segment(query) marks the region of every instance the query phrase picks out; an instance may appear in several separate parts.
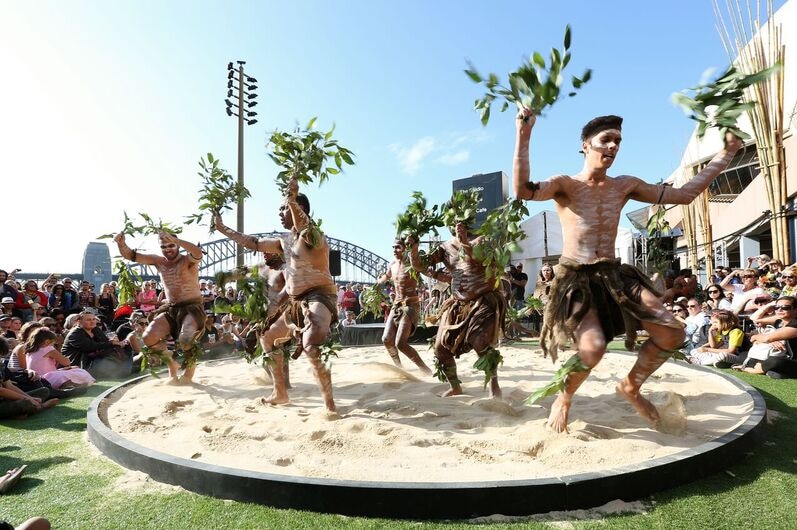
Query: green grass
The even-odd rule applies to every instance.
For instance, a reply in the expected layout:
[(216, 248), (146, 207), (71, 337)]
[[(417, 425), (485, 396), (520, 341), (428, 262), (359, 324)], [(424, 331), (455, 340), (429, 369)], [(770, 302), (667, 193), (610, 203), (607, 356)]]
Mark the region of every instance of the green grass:
[[(72, 400), (28, 419), (0, 423), (0, 471), (26, 463), (29, 469), (12, 491), (0, 497), (0, 517), (16, 524), (36, 514), (50, 519), (55, 529), (85, 528), (96, 529), (270, 529), (349, 528), (360, 529), (459, 528), (523, 529), (532, 528), (553, 528), (550, 522), (529, 521), (489, 524), (474, 524), (463, 521), (426, 523), (345, 517), (271, 508), (256, 505), (210, 498), (183, 491), (176, 492), (152, 486), (135, 489), (119, 489), (115, 483), (124, 473), (123, 469), (100, 455), (85, 439), (86, 410), (91, 400), (112, 384), (96, 384), (86, 396)], [(766, 399), (768, 408), (779, 412), (780, 416), (767, 431), (765, 444), (737, 462), (729, 462), (728, 471), (645, 499), (647, 513), (609, 515), (602, 519), (574, 520), (566, 514), (563, 520), (572, 520), (572, 524), (555, 523), (556, 527), (610, 529), (639, 528), (668, 529), (679, 528), (755, 528), (768, 529), (797, 528), (797, 519), (794, 515), (794, 496), (797, 491), (797, 426), (792, 418), (797, 399), (797, 380), (773, 380), (767, 377), (742, 374), (741, 378), (756, 387)]]

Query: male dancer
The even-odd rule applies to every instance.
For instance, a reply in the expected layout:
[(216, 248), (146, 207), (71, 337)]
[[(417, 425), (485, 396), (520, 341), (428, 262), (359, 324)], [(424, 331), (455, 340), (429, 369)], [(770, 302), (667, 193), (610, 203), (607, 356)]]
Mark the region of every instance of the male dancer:
[(649, 184), (634, 176), (611, 177), (606, 175), (620, 148), (622, 117), (604, 116), (593, 119), (581, 131), (582, 148), (585, 158), (582, 171), (574, 176), (560, 175), (539, 183), (529, 182), (530, 169), (528, 156), (531, 131), (537, 119), (529, 109), (522, 109), (518, 114), (513, 176), (514, 192), (517, 198), (529, 200), (555, 200), (563, 234), (563, 251), (545, 312), (541, 343), (543, 350), (555, 360), (560, 346), (574, 338), (584, 370), (569, 373), (564, 390), (553, 404), (548, 420), (549, 427), (556, 432), (566, 431), (571, 401), (575, 392), (604, 354), (607, 342), (622, 333), (626, 333), (626, 347), (632, 351), (638, 327), (647, 331), (650, 338), (642, 344), (635, 364), (625, 379), (617, 385), (617, 392), (632, 404), (639, 414), (656, 426), (660, 417), (654, 405), (640, 395), (640, 385), (684, 343), (684, 329), (663, 306), (653, 284), (634, 267), (622, 264), (615, 257), (615, 242), (620, 212), (630, 199), (653, 204), (688, 204), (698, 196), (728, 164), (743, 143), (731, 133), (725, 136), (725, 146), (703, 170), (680, 188)]
[[(285, 291), (290, 298), (280, 317), (269, 329), (278, 337), (287, 337), (292, 335), (300, 340), (299, 346), (307, 355), (313, 368), (315, 377), (328, 411), (335, 412), (330, 373), (320, 358), (321, 346), (328, 337), (331, 324), (337, 319), (336, 296), (337, 289), (329, 271), (329, 248), (326, 239), (313, 224), (309, 217), (310, 207), (308, 197), (298, 193), (298, 183), (293, 179), (286, 188), (284, 202), (280, 209), (280, 216), (283, 227), (290, 231), (282, 238), (259, 238), (239, 233), (225, 226), (219, 214), (214, 215), (214, 226), (223, 234), (247, 248), (266, 253), (279, 253), (285, 261), (284, 269)], [(263, 400), (265, 403), (282, 404), (289, 402), (283, 365), (285, 360), (281, 352), (273, 352), (271, 356), (274, 361), (274, 388), (271, 395)]]
[[(205, 315), (202, 298), (199, 288), (198, 267), (203, 254), (199, 247), (164, 231), (159, 234), (160, 248), (163, 256), (138, 253), (126, 244), (124, 233), (119, 232), (114, 238), (121, 255), (129, 261), (155, 266), (159, 273), (166, 297), (166, 303), (155, 311), (156, 316), (150, 323), (143, 335), (144, 344), (155, 354), (165, 355), (172, 382), (186, 384), (191, 382), (194, 374), (197, 354), (200, 349), (197, 340), (205, 323)], [(165, 341), (170, 336), (176, 341), (184, 356), (182, 376), (178, 378), (179, 365), (171, 356), (165, 345)], [(186, 249), (186, 254), (180, 254), (180, 248)]]
[[(442, 369), (451, 387), (443, 397), (462, 394), (461, 382), (458, 378), (455, 358), (473, 349), (480, 358), (486, 355), (500, 356), (495, 349), (504, 320), (507, 303), (506, 299), (496, 287), (496, 279), (487, 276), (485, 267), (472, 256), (473, 247), (479, 243), (480, 238), (470, 240), (467, 221), (456, 223), (454, 237), (441, 245), (424, 259), (419, 256), (417, 240), (411, 243), (410, 260), (416, 270), (433, 278), (451, 284), (451, 296), (442, 304), (434, 347), (437, 363)], [(496, 372), (490, 375), (490, 397), (501, 398), (501, 392)], [(443, 263), (448, 272), (435, 271), (429, 272), (429, 267), (437, 263)]]
[(393, 245), (394, 260), (388, 267), (387, 271), (376, 282), (381, 285), (390, 280), (393, 280), (395, 298), (386, 321), (382, 341), (395, 365), (401, 368), (400, 351), (416, 364), (425, 375), (431, 375), (431, 371), (414, 348), (409, 345), (408, 339), (415, 330), (420, 313), (420, 301), (417, 288), (418, 282), (412, 274), (413, 270), (406, 257), (406, 247), (403, 241), (396, 240)]

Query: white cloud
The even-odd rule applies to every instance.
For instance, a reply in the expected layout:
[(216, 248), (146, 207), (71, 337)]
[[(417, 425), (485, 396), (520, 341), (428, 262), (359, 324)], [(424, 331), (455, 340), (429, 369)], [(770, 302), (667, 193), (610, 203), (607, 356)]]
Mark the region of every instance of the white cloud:
[(399, 144), (392, 144), (390, 148), (396, 156), (404, 172), (411, 174), (415, 174), (422, 165), (424, 161), (436, 148), (437, 141), (432, 137), (427, 136), (416, 141), (413, 145), (408, 148), (403, 147)]
[(470, 146), (484, 141), (490, 138), (488, 134), (480, 130), (461, 132), (448, 134), (444, 140), (429, 136), (421, 138), (408, 147), (395, 143), (388, 147), (395, 155), (404, 173), (414, 174), (430, 160), (434, 163), (449, 166), (454, 166), (467, 162), (470, 157)]
[(469, 159), (470, 151), (466, 149), (464, 149), (451, 153), (447, 153), (435, 159), (435, 161), (441, 164), (449, 166), (454, 166), (465, 162)]

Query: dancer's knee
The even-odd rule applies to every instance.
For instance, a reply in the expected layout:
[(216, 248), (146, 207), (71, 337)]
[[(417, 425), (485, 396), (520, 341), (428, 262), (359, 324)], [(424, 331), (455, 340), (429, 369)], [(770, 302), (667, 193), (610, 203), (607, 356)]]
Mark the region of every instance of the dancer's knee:
[(598, 364), (601, 360), (605, 353), (605, 341), (603, 347), (597, 348), (589, 348), (579, 349), (578, 354), (583, 363), (589, 368), (592, 368)]

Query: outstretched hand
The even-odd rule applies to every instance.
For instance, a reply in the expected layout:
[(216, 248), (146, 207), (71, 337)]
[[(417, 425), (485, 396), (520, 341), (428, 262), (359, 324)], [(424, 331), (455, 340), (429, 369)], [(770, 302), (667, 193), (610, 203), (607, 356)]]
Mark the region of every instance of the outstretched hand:
[(524, 137), (530, 136), (531, 131), (536, 122), (536, 116), (530, 108), (522, 107), (516, 116), (516, 126), (518, 134)]
[(178, 238), (174, 235), (168, 232), (159, 232), (159, 238), (164, 242), (168, 244), (172, 244), (177, 245), (179, 246), (179, 242)]
[(298, 182), (294, 177), (288, 183), (285, 190), (285, 196), (289, 198), (295, 198), (298, 194), (299, 187)]
[(743, 147), (743, 143), (741, 139), (732, 133), (730, 132), (726, 132), (724, 140), (726, 150), (734, 153)]
[(212, 224), (214, 228), (218, 228), (224, 226), (221, 215), (218, 211), (214, 211), (213, 213), (212, 220)]

